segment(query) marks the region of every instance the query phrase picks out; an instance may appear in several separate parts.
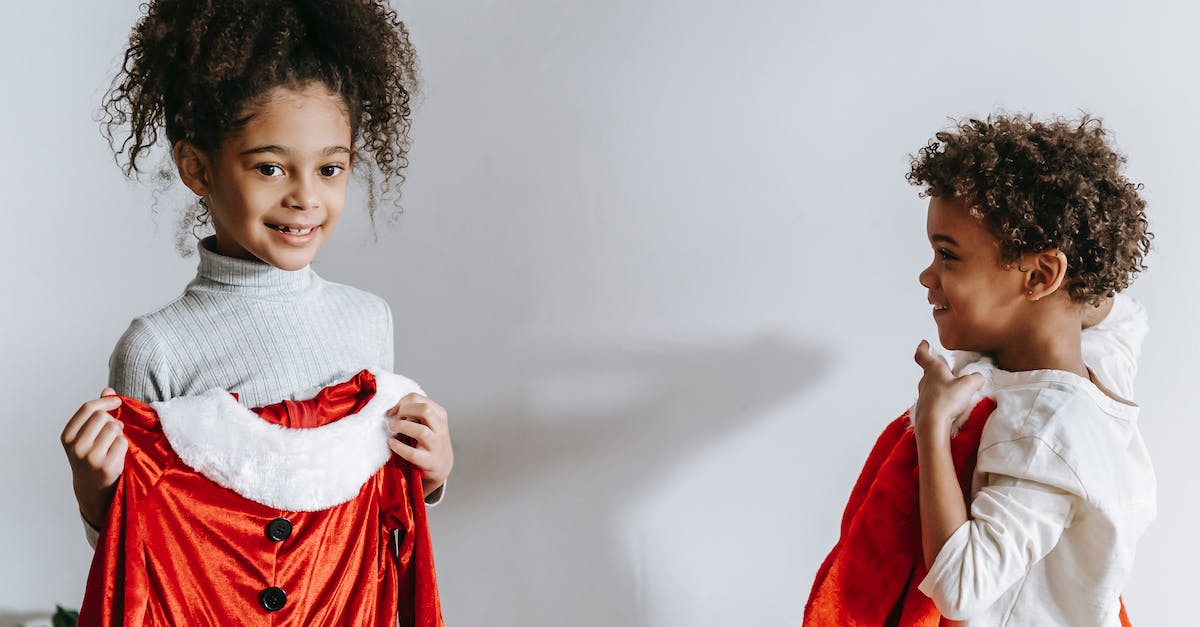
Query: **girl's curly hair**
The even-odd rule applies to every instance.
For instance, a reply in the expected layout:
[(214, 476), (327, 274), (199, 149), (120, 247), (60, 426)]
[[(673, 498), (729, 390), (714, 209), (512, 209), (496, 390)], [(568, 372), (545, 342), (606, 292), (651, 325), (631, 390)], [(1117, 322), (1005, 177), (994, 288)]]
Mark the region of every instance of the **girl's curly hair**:
[[(211, 154), (219, 147), (222, 137), (245, 124), (244, 110), (276, 86), (298, 87), (315, 80), (343, 98), (348, 113), (353, 140), (382, 173), (381, 192), (388, 192), (391, 178), (403, 184), (411, 121), (410, 103), (418, 88), (416, 55), (405, 26), (384, 1), (375, 0), (154, 0), (143, 6), (145, 14), (133, 28), (122, 66), (105, 97), (101, 119), (106, 137), (127, 177), (137, 173), (163, 130), (171, 146), (182, 139)], [(370, 216), (375, 217), (375, 195), (372, 183), (369, 198)]]
[(1028, 115), (992, 115), (983, 120), (973, 119), (958, 123), (954, 129), (940, 132), (911, 159), (911, 167), (906, 177), (911, 184), (925, 186), (922, 196), (960, 197), (973, 213), (1000, 242), (1002, 263), (1016, 263), (1023, 254), (1056, 249), (1066, 254), (1068, 271), (1065, 285), (1072, 300), (1094, 304), (1126, 288), (1141, 269), (1153, 235), (1148, 232), (1144, 201), (1138, 193), (1142, 186), (1131, 182), (1120, 172), (1126, 160), (1108, 144), (1109, 136), (1100, 119), (1086, 115), (1076, 122), (1057, 117), (1043, 123)]

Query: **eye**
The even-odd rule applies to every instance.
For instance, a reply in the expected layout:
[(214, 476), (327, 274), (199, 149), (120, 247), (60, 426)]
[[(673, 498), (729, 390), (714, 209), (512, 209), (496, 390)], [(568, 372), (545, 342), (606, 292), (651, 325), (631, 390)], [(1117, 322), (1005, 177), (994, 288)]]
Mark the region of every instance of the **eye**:
[(275, 164), (264, 164), (256, 166), (257, 171), (262, 175), (270, 177), (281, 176), (283, 172), (282, 168)]
[(328, 177), (332, 177), (336, 176), (344, 170), (343, 166), (331, 164), (323, 166), (319, 170), (322, 176)]
[(944, 248), (940, 248), (936, 250), (937, 256), (941, 259), (947, 261), (952, 261), (958, 259), (955, 255), (948, 250)]

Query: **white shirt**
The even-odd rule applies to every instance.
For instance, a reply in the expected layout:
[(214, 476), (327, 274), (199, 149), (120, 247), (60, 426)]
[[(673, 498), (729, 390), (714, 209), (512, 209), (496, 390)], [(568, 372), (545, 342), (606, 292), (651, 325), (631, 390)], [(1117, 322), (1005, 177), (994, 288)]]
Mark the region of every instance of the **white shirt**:
[[(973, 482), (969, 519), (947, 540), (920, 586), (945, 616), (970, 627), (1012, 625), (1119, 626), (1119, 599), (1131, 569), (1136, 543), (1156, 514), (1155, 475), (1137, 425), (1138, 407), (1110, 397), (1088, 380), (1064, 371), (1042, 370), (1015, 373), (984, 367), (985, 393), (998, 403), (983, 432)], [(1113, 393), (1131, 394), (1137, 355), (1147, 328), (1144, 311), (1134, 301), (1119, 296), (1108, 318), (1084, 335), (1085, 362), (1099, 381)]]

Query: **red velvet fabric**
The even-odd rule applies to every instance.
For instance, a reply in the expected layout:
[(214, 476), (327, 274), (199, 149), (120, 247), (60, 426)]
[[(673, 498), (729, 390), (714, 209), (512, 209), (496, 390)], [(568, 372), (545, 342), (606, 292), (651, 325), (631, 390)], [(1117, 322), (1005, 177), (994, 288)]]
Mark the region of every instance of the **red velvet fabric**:
[[(850, 496), (843, 516), (839, 540), (818, 569), (805, 609), (803, 626), (810, 627), (932, 627), (954, 624), (942, 618), (932, 601), (917, 588), (927, 573), (923, 555), (919, 509), (919, 474), (915, 436), (909, 425), (909, 413), (905, 413), (885, 428), (870, 453)], [(970, 494), (971, 482), (983, 429), (996, 404), (992, 399), (984, 398), (972, 410), (968, 419), (951, 441), (951, 452), (960, 486), (965, 496)], [(1132, 627), (1122, 601), (1120, 619), (1123, 627)]]
[[(842, 627), (895, 625), (901, 627), (932, 627), (941, 624), (941, 617), (932, 601), (916, 588), (926, 573), (922, 551), (918, 496), (918, 469), (915, 437), (909, 426), (909, 416), (906, 412), (888, 425), (875, 444), (851, 493), (842, 521), (840, 538), (818, 570), (804, 613), (804, 626)], [(968, 493), (982, 430), (996, 403), (986, 397), (973, 408), (968, 419), (951, 441), (952, 457), (964, 494)]]
[[(397, 625), (425, 627), (443, 627), (421, 482), (417, 469), (394, 456), (363, 485), (358, 495), (347, 503), (316, 512), (285, 511), (258, 504), (216, 484), (184, 465), (171, 449), (152, 407), (127, 397), (113, 415), (124, 423), (130, 451), (93, 560), (78, 624), (82, 626), (117, 625)], [(310, 400), (280, 403), (254, 410), (262, 419), (291, 428), (315, 428), (358, 411), (376, 392), (374, 376), (364, 370), (348, 381), (326, 388)], [(282, 608), (269, 613), (260, 602), (260, 593), (273, 586), (287, 594)], [(279, 517), (291, 522), (291, 536), (277, 543), (266, 536), (266, 525)], [(393, 530), (399, 530), (399, 546), (393, 541)]]

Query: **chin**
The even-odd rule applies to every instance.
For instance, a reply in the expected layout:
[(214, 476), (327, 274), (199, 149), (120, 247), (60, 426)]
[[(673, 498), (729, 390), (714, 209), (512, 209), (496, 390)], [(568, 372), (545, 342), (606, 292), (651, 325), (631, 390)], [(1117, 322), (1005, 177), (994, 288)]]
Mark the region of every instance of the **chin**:
[(263, 262), (276, 268), (287, 271), (294, 271), (302, 269), (309, 264), (315, 255), (315, 251), (311, 255), (307, 252), (292, 251), (282, 254), (275, 253), (275, 251), (266, 250), (259, 254), (253, 255)]
[(974, 350), (968, 347), (968, 343), (963, 341), (962, 339), (948, 330), (944, 330), (939, 325), (938, 334), (939, 342), (944, 349), (949, 350)]
[(266, 260), (271, 265), (284, 271), (295, 271), (300, 270), (309, 265), (311, 261), (311, 257), (306, 257), (301, 259), (290, 257), (282, 259)]

